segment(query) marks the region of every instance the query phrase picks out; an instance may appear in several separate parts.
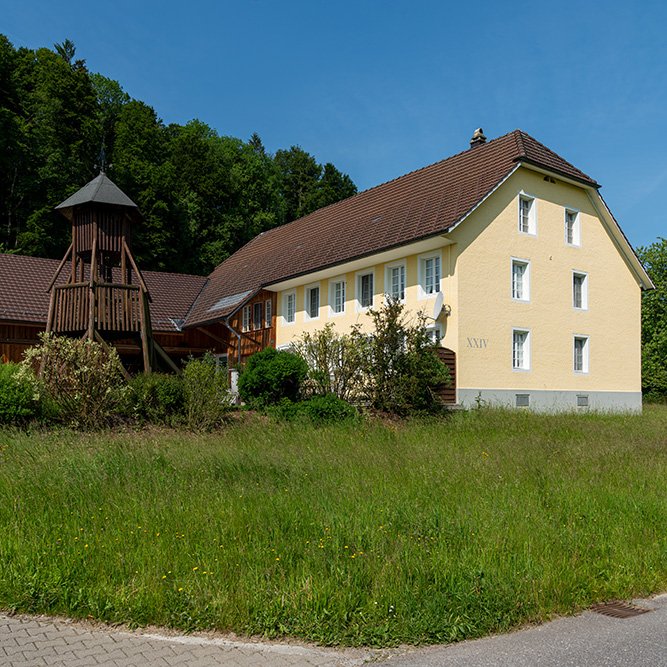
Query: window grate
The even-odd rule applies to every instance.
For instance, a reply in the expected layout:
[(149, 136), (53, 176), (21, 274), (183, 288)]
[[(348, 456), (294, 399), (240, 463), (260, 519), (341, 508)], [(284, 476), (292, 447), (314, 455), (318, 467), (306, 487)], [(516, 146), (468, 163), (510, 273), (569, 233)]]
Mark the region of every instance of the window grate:
[(589, 399), (588, 395), (577, 395), (577, 407), (581, 408), (582, 407), (588, 407), (589, 405)]
[(516, 402), (515, 403), (516, 407), (525, 408), (530, 407), (530, 394), (516, 394), (515, 398)]

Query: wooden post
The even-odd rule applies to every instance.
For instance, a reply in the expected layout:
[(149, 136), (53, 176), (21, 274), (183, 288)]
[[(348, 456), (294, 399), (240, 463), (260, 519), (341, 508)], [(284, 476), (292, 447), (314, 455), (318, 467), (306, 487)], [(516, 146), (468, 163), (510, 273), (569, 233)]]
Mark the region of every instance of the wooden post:
[(95, 235), (91, 253), (91, 262), (89, 288), (89, 299), (90, 297), (89, 308), (88, 336), (91, 341), (94, 337), (95, 325), (96, 296), (95, 293), (95, 287), (97, 271), (97, 235)]
[(152, 332), (150, 328), (150, 317), (148, 313), (148, 305), (147, 296), (143, 289), (140, 291), (141, 297), (141, 334), (143, 357), (144, 367), (144, 371), (150, 374), (152, 370), (151, 362)]

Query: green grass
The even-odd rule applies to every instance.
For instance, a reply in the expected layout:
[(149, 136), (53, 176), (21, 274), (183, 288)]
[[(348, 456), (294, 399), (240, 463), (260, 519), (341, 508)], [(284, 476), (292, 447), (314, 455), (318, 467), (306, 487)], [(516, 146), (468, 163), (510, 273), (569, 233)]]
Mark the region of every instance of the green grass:
[(289, 635), (331, 644), (384, 645), (454, 641), (500, 631), (583, 609), (596, 600), (645, 595), (667, 589), (667, 408), (647, 406), (643, 415), (540, 415), (486, 410), (454, 415), (448, 422), (416, 422), (394, 427), (376, 424), (320, 428), (274, 424), (258, 420), (207, 436), (168, 431), (102, 434), (1, 432), (0, 437), (0, 607), (17, 611), (89, 616), (111, 622), (166, 625), (183, 629), (208, 628), (269, 636)]

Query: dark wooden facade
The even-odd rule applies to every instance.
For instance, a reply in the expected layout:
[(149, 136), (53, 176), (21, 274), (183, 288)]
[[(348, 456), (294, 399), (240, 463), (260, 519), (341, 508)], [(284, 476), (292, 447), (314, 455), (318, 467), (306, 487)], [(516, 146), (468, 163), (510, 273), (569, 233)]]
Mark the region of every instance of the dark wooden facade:
[[(230, 366), (240, 363), (243, 367), (249, 356), (269, 346), (275, 347), (276, 331), (276, 318), (277, 294), (266, 290), (261, 290), (225, 321), (229, 328), (225, 327), (226, 332), (224, 337), (228, 346), (227, 352)], [(261, 305), (262, 310), (261, 323), (254, 320), (255, 309)], [(250, 315), (249, 327), (244, 327), (244, 312), (245, 308), (249, 309)], [(270, 321), (266, 322), (267, 302), (270, 302)]]
[(440, 360), (448, 369), (450, 376), (450, 382), (448, 386), (442, 387), (437, 391), (438, 395), (445, 404), (456, 404), (457, 400), (456, 393), (456, 354), (452, 349), (444, 348), (436, 348), (436, 354)]

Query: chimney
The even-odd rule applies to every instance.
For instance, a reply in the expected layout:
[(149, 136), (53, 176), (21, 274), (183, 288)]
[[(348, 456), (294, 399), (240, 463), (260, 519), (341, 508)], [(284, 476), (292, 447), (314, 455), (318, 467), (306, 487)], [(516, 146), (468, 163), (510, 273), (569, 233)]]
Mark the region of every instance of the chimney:
[(486, 143), (486, 138), (483, 132), (482, 128), (476, 129), (472, 138), (470, 142), (471, 148), (481, 145)]

